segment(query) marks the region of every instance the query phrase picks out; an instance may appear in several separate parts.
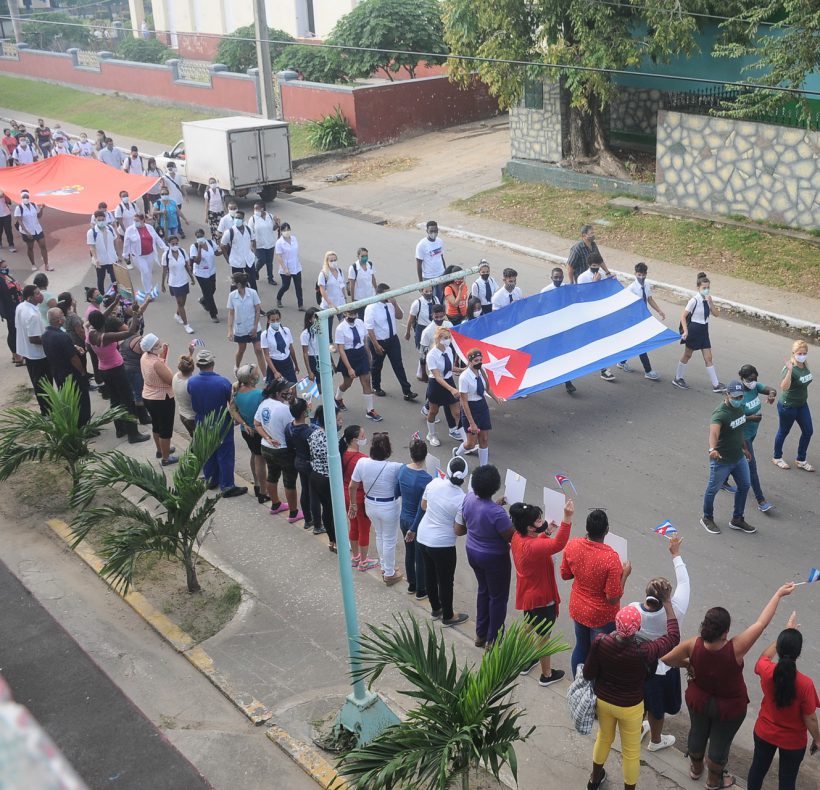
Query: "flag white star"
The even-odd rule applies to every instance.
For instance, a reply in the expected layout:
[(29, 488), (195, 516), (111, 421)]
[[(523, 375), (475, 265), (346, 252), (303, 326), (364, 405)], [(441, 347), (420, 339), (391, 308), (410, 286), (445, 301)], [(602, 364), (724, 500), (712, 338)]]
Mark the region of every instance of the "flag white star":
[(510, 359), (510, 355), (503, 357), (497, 358), (488, 350), (487, 354), (491, 362), (483, 364), (484, 369), (492, 374), (494, 378), (494, 384), (497, 385), (499, 381), (506, 377), (515, 379), (515, 376), (507, 369)]

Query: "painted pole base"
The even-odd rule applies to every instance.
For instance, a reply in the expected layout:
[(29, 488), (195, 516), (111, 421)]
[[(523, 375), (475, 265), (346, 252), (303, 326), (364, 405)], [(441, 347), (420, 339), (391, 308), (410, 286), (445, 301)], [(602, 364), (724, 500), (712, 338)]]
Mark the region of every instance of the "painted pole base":
[(366, 692), (364, 699), (358, 699), (351, 693), (347, 698), (335, 721), (334, 730), (342, 728), (355, 735), (358, 747), (367, 744), (389, 727), (399, 723), (399, 718), (376, 693)]

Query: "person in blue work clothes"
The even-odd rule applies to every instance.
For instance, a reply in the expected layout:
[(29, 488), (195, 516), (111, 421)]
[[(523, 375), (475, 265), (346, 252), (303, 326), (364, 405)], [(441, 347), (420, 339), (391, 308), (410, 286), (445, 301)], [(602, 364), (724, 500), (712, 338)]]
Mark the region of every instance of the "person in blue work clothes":
[(240, 487), (235, 485), (234, 471), (235, 467), (235, 449), (233, 431), (233, 423), (227, 410), (232, 396), (232, 385), (228, 379), (214, 372), (215, 358), (213, 352), (202, 348), (195, 356), (195, 363), (198, 369), (198, 374), (189, 378), (188, 389), (197, 424), (201, 423), (210, 413), (223, 413), (225, 418), (225, 432), (221, 445), (204, 465), (203, 474), (210, 488), (220, 487), (223, 497), (229, 498), (247, 494), (247, 487)]

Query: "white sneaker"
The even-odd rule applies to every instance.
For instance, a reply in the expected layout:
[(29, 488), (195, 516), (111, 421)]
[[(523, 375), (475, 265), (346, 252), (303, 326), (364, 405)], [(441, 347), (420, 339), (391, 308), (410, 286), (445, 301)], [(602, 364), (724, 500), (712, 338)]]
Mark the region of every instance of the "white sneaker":
[(464, 434), (461, 428), (450, 429), (449, 434), (450, 438), (456, 441), (460, 442), (464, 440)]
[(642, 723), (641, 733), (640, 740), (642, 741), (650, 731), (650, 726), (648, 721), (644, 720)]
[(186, 324), (184, 326), (185, 331), (189, 334), (193, 334), (194, 330), (190, 325)]
[(439, 439), (435, 436), (428, 434), (426, 437), (426, 442), (430, 445), (436, 447), (440, 446), (441, 443)]
[(676, 740), (674, 735), (661, 735), (660, 743), (655, 743), (650, 740), (648, 746), (648, 750), (652, 752), (658, 751), (670, 747), (675, 744)]
[(653, 370), (645, 373), (644, 376), (647, 379), (655, 381), (659, 380), (660, 378), (659, 374)]
[(177, 314), (175, 314), (175, 321), (180, 324), (184, 324), (184, 323), (181, 317)]
[(625, 372), (632, 372), (632, 369), (630, 365), (626, 362), (620, 362), (615, 366)]

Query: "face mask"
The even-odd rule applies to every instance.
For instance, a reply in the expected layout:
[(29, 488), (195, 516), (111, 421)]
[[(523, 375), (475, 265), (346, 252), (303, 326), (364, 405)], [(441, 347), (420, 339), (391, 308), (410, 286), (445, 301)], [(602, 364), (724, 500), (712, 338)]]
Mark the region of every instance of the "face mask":
[(103, 303), (103, 297), (102, 295), (98, 295), (94, 298), (94, 302), (99, 305)]
[(451, 340), (449, 339), (443, 339), (445, 340), (441, 340), (439, 344), (445, 349), (449, 348), (451, 345)]
[(168, 194), (165, 194), (161, 195), (161, 200), (164, 202), (168, 202), (170, 201), (170, 197)]
[(337, 259), (332, 259), (328, 261), (328, 262), (330, 266), (335, 266), (336, 262), (337, 264)]
[(807, 358), (807, 354), (795, 354), (795, 360), (798, 362), (803, 363), (805, 362)]
[(365, 438), (358, 438), (357, 440), (357, 444), (361, 447), (363, 447), (367, 445), (367, 439)]
[(368, 255), (362, 255), (360, 258), (360, 263), (363, 264), (367, 264), (369, 259)]
[(729, 405), (733, 408), (737, 410), (743, 408), (744, 403), (742, 397), (740, 398), (729, 398)]
[(709, 295), (710, 291), (710, 289), (708, 288), (702, 288), (700, 292), (702, 296), (703, 296), (705, 297)]
[(209, 182), (209, 186), (212, 187), (213, 187), (217, 184), (216, 183), (214, 180), (210, 180)]
[(482, 366), (483, 366), (483, 362), (475, 362), (473, 366), (474, 370), (478, 371), (481, 370)]
[(481, 273), (480, 275), (481, 279), (485, 280), (485, 281), (489, 279), (489, 272), (485, 272), (487, 273)]
[(261, 210), (254, 210), (254, 216), (259, 217), (261, 216), (262, 212)]
[(595, 237), (594, 234), (592, 235), (590, 235), (587, 237), (589, 242), (592, 243), (595, 241)]
[(144, 227), (144, 222), (139, 220), (136, 220), (135, 223), (134, 223), (137, 228), (141, 228)]
[(233, 221), (236, 227), (240, 227), (244, 224), (244, 220), (241, 218), (237, 218)]
[(346, 321), (350, 324), (355, 324), (356, 318), (354, 317), (346, 317)]
[(480, 310), (476, 310), (474, 311), (473, 312), (473, 317), (476, 318), (482, 315), (482, 311)]
[(288, 240), (291, 238), (291, 230), (287, 230), (282, 232), (283, 239), (284, 238)]
[(272, 321), (269, 324), (269, 328), (274, 331), (278, 331), (281, 327), (281, 323)]
[(170, 245), (171, 250), (174, 251), (178, 251), (179, 247), (179, 245), (178, 243), (174, 243)]
[(512, 284), (505, 284), (505, 290), (509, 292), (511, 292), (516, 288), (515, 284), (510, 283)]
[(196, 241), (199, 246), (206, 246), (206, 241), (204, 237), (197, 237)]
[(443, 318), (433, 319), (434, 324), (438, 325), (436, 326), (441, 326), (443, 323), (444, 319)]
[(553, 279), (552, 281), (553, 285), (557, 288), (561, 286), (563, 281), (562, 279)]
[(23, 140), (20, 141), (20, 146), (24, 149), (28, 148), (27, 147), (27, 142)]
[(104, 220), (97, 220), (96, 224), (98, 228), (105, 228), (107, 224)]
[(745, 388), (751, 390), (755, 389), (757, 382), (758, 381), (752, 380), (745, 380), (746, 379), (742, 380), (742, 382)]
[(81, 137), (80, 140), (81, 143), (86, 143), (87, 141), (87, 137)]
[(438, 231), (430, 231), (432, 232), (428, 232), (428, 240), (433, 241), (435, 241), (437, 237), (438, 233)]
[(129, 200), (128, 195), (122, 195), (121, 198), (122, 202), (126, 205), (128, 204)]
[(229, 209), (229, 215), (232, 217), (234, 217), (237, 211), (237, 209), (233, 208), (231, 209)]
[(590, 267), (590, 270), (593, 275), (598, 273), (600, 270), (600, 268), (598, 267)]
[(22, 203), (25, 205), (29, 205), (30, 203), (30, 199), (28, 198), (22, 198)]
[(10, 271), (11, 270), (7, 267), (0, 267), (0, 274), (4, 275), (8, 275)]
[(538, 524), (534, 525), (536, 534), (541, 534), (547, 531), (549, 525), (545, 522), (543, 520), (540, 525)]

